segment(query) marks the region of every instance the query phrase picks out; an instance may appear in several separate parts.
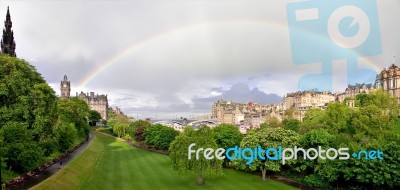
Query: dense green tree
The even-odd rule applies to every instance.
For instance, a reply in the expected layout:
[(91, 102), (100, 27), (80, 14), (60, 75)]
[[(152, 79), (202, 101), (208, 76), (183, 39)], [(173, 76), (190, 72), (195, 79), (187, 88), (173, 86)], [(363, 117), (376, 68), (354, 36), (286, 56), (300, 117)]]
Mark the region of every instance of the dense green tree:
[(4, 151), (5, 151), (4, 149), (5, 145), (3, 135), (3, 131), (0, 127), (0, 187), (2, 187), (3, 181), (2, 175), (2, 171), (5, 166), (4, 162), (3, 164)]
[(268, 127), (275, 128), (282, 127), (282, 123), (281, 122), (277, 117), (273, 116), (268, 116), (267, 118), (266, 116), (265, 123), (266, 123)]
[(146, 139), (145, 138), (144, 134), (145, 130), (148, 126), (144, 125), (140, 126), (139, 126), (135, 129), (134, 133), (134, 137), (137, 142), (142, 142)]
[(226, 149), (233, 147), (237, 145), (240, 145), (240, 143), (243, 137), (243, 135), (236, 126), (229, 124), (221, 124), (213, 128), (213, 130), (214, 138), (218, 146), (218, 147)]
[(69, 99), (65, 99), (59, 100), (58, 105), (58, 112), (59, 114), (58, 125), (61, 125), (65, 123), (68, 124), (73, 124), (73, 125), (76, 129), (78, 136), (83, 138), (88, 136), (89, 131), (89, 127), (87, 118), (88, 118), (90, 112), (90, 108), (89, 107), (84, 100), (83, 100), (76, 98), (73, 98)]
[(24, 124), (10, 123), (2, 127), (3, 139), (3, 143), (6, 146), (2, 148), (3, 155), (6, 159), (7, 166), (16, 171), (25, 172), (35, 168), (42, 162), (43, 158), (43, 151), (33, 139), (31, 130), (28, 130)]
[(66, 151), (70, 148), (71, 148), (75, 141), (77, 137), (78, 133), (73, 123), (69, 123), (71, 124), (61, 124), (57, 129), (57, 130), (59, 149), (62, 152)]
[[(306, 183), (315, 187), (320, 188), (325, 188), (329, 184), (323, 181), (327, 180), (321, 177), (315, 176), (314, 177), (314, 173), (318, 172), (318, 168), (327, 162), (326, 161), (318, 158), (314, 160), (305, 160), (302, 158), (303, 154), (299, 152), (297, 161), (295, 159), (294, 170), (299, 171), (302, 176), (307, 175), (305, 176), (311, 175), (306, 179)], [(318, 149), (319, 145), (320, 147), (326, 150), (330, 148), (333, 140), (334, 136), (330, 134), (324, 129), (313, 129), (300, 136), (299, 142), (299, 146), (304, 149), (308, 149), (313, 148)]]
[(59, 146), (57, 136), (57, 134), (54, 134), (56, 135), (50, 138), (47, 138), (39, 143), (39, 145), (42, 149), (45, 157), (51, 156), (52, 153), (58, 150)]
[(102, 119), (101, 114), (95, 110), (91, 110), (89, 113), (88, 119), (92, 126), (93, 125), (94, 125)]
[(204, 148), (210, 148), (216, 150), (218, 147), (214, 139), (213, 131), (207, 127), (200, 127), (197, 131), (189, 127), (186, 127), (183, 133), (177, 136), (171, 145), (170, 150), (170, 157), (172, 162), (172, 166), (174, 170), (183, 175), (194, 172), (198, 174), (197, 183), (199, 184), (203, 184), (205, 175), (222, 175), (222, 161), (215, 158), (208, 160), (201, 154), (198, 159), (195, 158), (195, 154), (191, 155), (191, 159), (188, 159), (188, 148), (190, 144), (195, 143), (193, 149)]
[(350, 120), (351, 112), (350, 108), (346, 105), (342, 103), (329, 103), (328, 106), (327, 110), (325, 112), (325, 118), (324, 120), (327, 126), (328, 126), (328, 130), (332, 133), (342, 133), (346, 131), (347, 129), (348, 123)]
[(112, 126), (116, 123), (122, 123), (129, 124), (131, 123), (131, 119), (127, 116), (122, 114), (116, 114), (112, 117), (109, 117), (109, 119), (107, 123), (107, 125), (110, 127), (114, 127)]
[(309, 130), (314, 129), (320, 128), (324, 128), (326, 127), (325, 122), (325, 118), (326, 112), (323, 110), (316, 108), (311, 108), (305, 113), (302, 124), (300, 126), (300, 132), (303, 133)]
[[(256, 131), (252, 131), (244, 137), (240, 145), (241, 148), (249, 148), (253, 149), (259, 146), (265, 150), (269, 148), (274, 148), (278, 149), (279, 145), (285, 148), (293, 147), (298, 144), (299, 136), (298, 134), (291, 130), (287, 130), (282, 128), (264, 128)], [(244, 170), (256, 171), (260, 170), (262, 173), (262, 177), (265, 181), (267, 171), (276, 172), (280, 171), (282, 166), (281, 160), (270, 160), (266, 157), (265, 152), (262, 154), (265, 158), (264, 160), (260, 159), (255, 159), (252, 163), (246, 164), (247, 160), (237, 160), (234, 162), (237, 168)], [(289, 165), (294, 162), (292, 160), (288, 160), (285, 164)], [(275, 155), (270, 151), (272, 157), (277, 156), (279, 155)], [(248, 157), (253, 155), (247, 154)]]
[(264, 123), (262, 123), (261, 122), (260, 127), (259, 129), (268, 128), (269, 127), (268, 124)]
[(129, 125), (125, 123), (118, 122), (114, 124), (112, 128), (113, 129), (113, 133), (116, 135), (118, 136), (116, 137), (122, 137), (126, 136)]
[(299, 120), (292, 118), (288, 118), (290, 119), (286, 119), (282, 120), (282, 124), (285, 129), (292, 130), (296, 132), (299, 132), (301, 122)]
[(130, 126), (132, 132), (132, 136), (134, 137), (136, 141), (140, 142), (145, 140), (144, 136), (144, 132), (145, 128), (149, 127), (151, 125), (148, 121), (142, 120), (137, 120), (129, 125), (129, 128)]
[(365, 93), (361, 93), (357, 95), (356, 95), (355, 99), (355, 103), (356, 107), (360, 107), (372, 104), (373, 103), (372, 96)]
[[(35, 121), (38, 119), (43, 119), (39, 117), (35, 117), (34, 112), (43, 116), (48, 116), (53, 115), (56, 110), (54, 105), (55, 95), (54, 91), (47, 85), (45, 81), (35, 69), (35, 68), (23, 60), (7, 56), (2, 54), (0, 57), (0, 126), (4, 126), (8, 123), (16, 122), (22, 122), (26, 124), (28, 128), (39, 127), (38, 125), (42, 123), (47, 124), (43, 121)], [(43, 115), (44, 111), (49, 111), (51, 112)], [(40, 95), (37, 98), (36, 95)], [(50, 98), (48, 100), (44, 98)]]
[(365, 104), (365, 106), (372, 105), (374, 105), (383, 110), (385, 110), (385, 113), (395, 117), (396, 116), (398, 115), (398, 107), (397, 100), (394, 96), (389, 93), (385, 92), (380, 89), (376, 90), (378, 91), (370, 92), (372, 93), (368, 94), (369, 98), (367, 99), (369, 99), (368, 103)]
[(135, 129), (141, 126), (147, 127), (151, 125), (148, 121), (142, 120), (139, 120), (132, 122), (129, 126), (135, 130), (137, 130)]
[(157, 148), (164, 150), (168, 150), (172, 142), (179, 133), (179, 132), (172, 128), (159, 124), (155, 124), (145, 128), (144, 135), (146, 144), (155, 146)]
[(300, 144), (305, 147), (320, 145), (321, 146), (338, 148), (343, 147), (348, 147), (350, 154), (363, 150), (374, 150), (378, 149), (384, 152), (383, 156), (384, 160), (349, 159), (345, 161), (337, 160), (323, 160), (319, 159), (312, 162), (306, 161), (298, 161), (295, 167), (305, 175), (304, 182), (315, 187), (326, 189), (331, 185), (347, 189), (352, 188), (377, 189), (399, 189), (400, 171), (395, 168), (399, 163), (399, 149), (400, 139), (399, 131), (396, 129), (398, 121), (397, 117), (398, 109), (396, 99), (389, 94), (380, 90), (368, 94), (361, 94), (356, 96), (356, 108), (349, 108), (345, 104), (337, 103), (330, 103), (326, 111), (308, 110), (301, 126), (301, 131), (305, 133), (300, 140)]
[(35, 84), (31, 92), (32, 96), (33, 105), (32, 114), (35, 119), (34, 123), (32, 125), (34, 139), (38, 141), (44, 141), (52, 136), (53, 132), (53, 128), (50, 126), (54, 126), (57, 116), (57, 99), (52, 88), (44, 82), (39, 84)]
[[(229, 124), (221, 124), (213, 128), (214, 138), (219, 148), (223, 148), (226, 150), (232, 147), (239, 146), (241, 141), (243, 137), (243, 135), (236, 126)], [(229, 161), (226, 157), (224, 160), (225, 164)]]
[(27, 171), (39, 165), (43, 159), (43, 154), (42, 145), (55, 137), (54, 129), (57, 118), (57, 98), (53, 90), (36, 70), (34, 67), (25, 61), (17, 58), (1, 54), (0, 57), (0, 129), (4, 136), (3, 146), (1, 147), (2, 157), (9, 168), (16, 171)]

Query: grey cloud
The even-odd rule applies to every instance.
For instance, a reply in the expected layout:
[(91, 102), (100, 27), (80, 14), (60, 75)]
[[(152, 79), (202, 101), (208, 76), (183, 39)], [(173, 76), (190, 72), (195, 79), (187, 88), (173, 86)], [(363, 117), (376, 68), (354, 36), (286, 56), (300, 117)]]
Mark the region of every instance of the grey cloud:
[(236, 83), (227, 90), (222, 90), (222, 88), (212, 88), (211, 92), (219, 89), (222, 94), (218, 96), (201, 97), (195, 96), (191, 98), (192, 102), (191, 104), (182, 102), (172, 94), (165, 96), (157, 96), (157, 100), (161, 102), (158, 106), (151, 106), (133, 107), (127, 106), (126, 102), (133, 101), (136, 99), (134, 95), (127, 96), (123, 95), (119, 98), (113, 100), (113, 104), (118, 105), (126, 105), (122, 107), (124, 112), (130, 114), (140, 113), (144, 116), (154, 116), (156, 113), (160, 116), (169, 114), (170, 117), (174, 113), (186, 113), (199, 114), (204, 113), (208, 114), (211, 112), (211, 108), (212, 104), (222, 98), (224, 99), (231, 100), (238, 102), (257, 102), (263, 104), (278, 103), (281, 101), (281, 97), (275, 94), (268, 94), (256, 88), (249, 89), (251, 88), (246, 84), (242, 83)]
[(263, 104), (279, 103), (281, 101), (281, 97), (275, 94), (268, 94), (262, 91), (261, 91), (257, 88), (250, 89), (248, 85), (243, 83), (238, 83), (234, 85), (227, 91), (223, 92), (223, 98), (226, 99), (233, 100), (239, 102), (250, 102), (248, 101), (257, 102)]
[[(178, 111), (209, 112), (209, 105), (219, 97), (210, 97), (210, 91), (223, 93), (224, 99), (233, 99), (237, 101), (256, 101), (262, 103), (276, 102), (279, 98), (271, 93), (282, 95), (286, 92), (295, 91), (299, 77), (307, 74), (320, 72), (320, 64), (292, 65), (291, 50), (286, 18), (286, 6), (288, 2), (280, 0), (262, 1), (237, 1), (233, 2), (200, 0), (191, 1), (34, 1), (7, 1), (10, 8), (18, 56), (27, 60), (37, 60), (31, 62), (50, 83), (59, 83), (66, 71), (71, 81), (75, 85), (105, 63), (132, 48), (92, 80), (85, 88), (89, 90), (99, 89), (100, 93), (108, 93), (113, 104), (124, 107), (132, 113), (142, 110), (147, 114)], [(393, 53), (400, 54), (400, 28), (395, 18), (400, 17), (400, 4), (397, 0), (377, 1), (381, 27), (382, 44), (384, 53), (367, 59), (382, 68), (386, 59), (391, 60)], [(176, 96), (187, 91), (194, 93), (184, 98), (192, 99), (192, 106)], [(4, 3), (0, 8), (0, 20), (5, 19), (6, 7)], [(198, 86), (197, 82), (211, 81), (218, 84)], [(147, 106), (147, 95), (158, 99)], [(122, 89), (125, 93), (119, 94), (115, 92)], [(245, 80), (248, 84), (236, 84)], [(136, 107), (132, 102), (138, 103)]]

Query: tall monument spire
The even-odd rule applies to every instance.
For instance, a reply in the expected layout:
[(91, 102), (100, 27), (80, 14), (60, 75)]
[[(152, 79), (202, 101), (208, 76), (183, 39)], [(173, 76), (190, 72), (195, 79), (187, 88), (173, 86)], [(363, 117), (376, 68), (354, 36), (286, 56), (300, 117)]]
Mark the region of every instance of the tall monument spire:
[(3, 35), (1, 41), (1, 52), (8, 55), (16, 57), (15, 48), (16, 47), (13, 34), (12, 28), (12, 24), (11, 17), (9, 11), (9, 6), (7, 9), (6, 19), (4, 23), (5, 24), (5, 28), (3, 30)]

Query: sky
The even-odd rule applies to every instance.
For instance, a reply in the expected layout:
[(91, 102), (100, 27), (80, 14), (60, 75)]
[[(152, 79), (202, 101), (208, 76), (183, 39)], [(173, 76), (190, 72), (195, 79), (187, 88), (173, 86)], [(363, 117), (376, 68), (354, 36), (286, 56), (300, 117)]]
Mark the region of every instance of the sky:
[[(7, 7), (9, 5), (13, 26), (17, 56), (33, 64), (59, 95), (60, 82), (66, 73), (71, 83), (71, 94), (82, 91), (108, 95), (110, 107), (118, 106), (128, 115), (141, 118), (145, 117), (170, 118), (210, 114), (212, 104), (220, 98), (244, 102), (252, 101), (266, 104), (279, 102), (286, 93), (301, 90), (301, 78), (308, 74), (322, 73), (323, 63), (295, 64), (291, 42), (287, 6), (292, 3), (304, 3), (296, 0), (232, 0), (228, 1), (220, 0), (80, 0), (30, 0), (4, 1), (0, 2), (0, 20), (5, 18)], [(377, 0), (377, 17), (379, 22), (380, 40), (382, 51), (376, 54), (357, 58), (359, 68), (364, 68), (377, 72), (393, 62), (400, 66), (400, 26), (397, 18), (400, 18), (400, 2), (396, 0)], [(336, 79), (332, 81), (333, 92), (344, 91), (347, 85), (346, 76), (346, 63), (332, 69)], [(373, 82), (375, 75), (370, 74), (359, 78), (354, 82)], [(348, 0), (357, 4), (358, 0)], [(327, 39), (318, 39), (322, 42)]]

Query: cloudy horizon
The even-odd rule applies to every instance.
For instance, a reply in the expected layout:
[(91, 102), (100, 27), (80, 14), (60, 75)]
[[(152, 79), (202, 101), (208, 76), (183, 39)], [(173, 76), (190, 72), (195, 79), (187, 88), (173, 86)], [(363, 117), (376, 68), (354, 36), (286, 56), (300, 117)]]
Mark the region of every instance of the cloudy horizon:
[[(95, 0), (89, 1), (77, 0), (69, 1), (21, 1), (1, 1), (0, 6), (0, 20), (4, 20), (9, 5), (13, 27), (17, 56), (33, 64), (59, 95), (59, 84), (66, 72), (71, 83), (71, 95), (81, 91), (88, 92), (93, 91), (99, 94), (108, 94), (110, 106), (118, 106), (128, 115), (135, 117), (147, 117), (170, 118), (210, 114), (212, 103), (221, 98), (245, 102), (252, 101), (265, 104), (277, 102), (286, 93), (299, 90), (298, 80), (306, 74), (321, 72), (321, 63), (294, 65), (292, 60), (286, 9), (289, 0), (241, 1), (215, 1), (201, 0), (181, 1), (177, 0), (157, 1), (126, 0), (122, 1)], [(400, 66), (400, 28), (395, 18), (400, 18), (400, 4), (397, 0), (377, 1), (379, 21), (383, 51), (378, 55), (359, 59), (359, 67), (377, 71), (394, 62)], [(334, 91), (343, 91), (347, 85), (345, 80), (340, 79), (333, 82)], [(334, 72), (339, 76), (345, 76), (346, 67), (338, 67)], [(371, 82), (376, 77), (372, 75), (356, 82)]]

